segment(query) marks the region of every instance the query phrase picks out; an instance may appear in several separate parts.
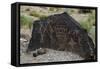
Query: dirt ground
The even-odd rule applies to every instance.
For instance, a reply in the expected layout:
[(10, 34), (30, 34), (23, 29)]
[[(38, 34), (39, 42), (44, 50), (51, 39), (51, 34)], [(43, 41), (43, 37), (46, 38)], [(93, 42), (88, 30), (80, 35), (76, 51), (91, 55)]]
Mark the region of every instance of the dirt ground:
[(85, 59), (76, 54), (69, 52), (62, 51), (58, 51), (50, 49), (47, 49), (47, 53), (42, 55), (36, 56), (38, 57), (33, 57), (33, 53), (32, 52), (27, 54), (26, 51), (28, 44), (29, 43), (24, 41), (26, 40), (24, 39), (19, 40), (21, 41), (20, 50), (20, 62), (21, 64), (26, 63), (35, 63), (48, 62), (52, 62), (65, 61), (72, 61), (83, 60)]

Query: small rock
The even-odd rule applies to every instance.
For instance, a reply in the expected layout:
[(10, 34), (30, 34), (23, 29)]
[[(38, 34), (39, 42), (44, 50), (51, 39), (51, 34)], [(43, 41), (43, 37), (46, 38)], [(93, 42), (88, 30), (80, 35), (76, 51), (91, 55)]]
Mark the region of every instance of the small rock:
[(36, 57), (38, 54), (37, 53), (33, 53), (33, 57)]
[(46, 53), (46, 49), (39, 48), (41, 49), (37, 50), (37, 54), (40, 55), (45, 54)]

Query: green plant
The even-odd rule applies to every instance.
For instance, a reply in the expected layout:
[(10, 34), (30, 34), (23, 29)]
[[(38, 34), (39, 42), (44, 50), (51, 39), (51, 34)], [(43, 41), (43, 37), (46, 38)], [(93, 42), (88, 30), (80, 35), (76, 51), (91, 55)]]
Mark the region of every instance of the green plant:
[(88, 21), (84, 21), (80, 23), (81, 26), (89, 32), (89, 31), (91, 27), (90, 23), (86, 22)]
[(89, 32), (93, 25), (91, 21), (92, 20), (88, 18), (87, 20), (83, 21), (80, 22), (80, 25)]
[(21, 15), (20, 17), (20, 21), (21, 27), (27, 28), (31, 28), (32, 24), (32, 18), (30, 18), (30, 17), (25, 15)]
[(91, 28), (92, 28), (95, 23), (95, 14), (92, 10), (91, 12), (93, 13), (89, 13), (85, 14), (89, 16), (85, 17), (88, 19), (84, 20), (81, 20), (80, 25), (81, 23), (81, 26), (87, 30), (89, 32)]
[(36, 11), (33, 11), (28, 15), (36, 17), (40, 17), (40, 13), (39, 15)]
[(42, 14), (39, 18), (40, 18), (40, 20), (48, 19), (47, 18), (47, 16), (43, 15)]
[(50, 11), (54, 11), (56, 9), (54, 7), (50, 7), (49, 10)]
[(92, 39), (95, 45), (95, 26), (94, 26), (90, 29), (89, 34), (89, 35)]

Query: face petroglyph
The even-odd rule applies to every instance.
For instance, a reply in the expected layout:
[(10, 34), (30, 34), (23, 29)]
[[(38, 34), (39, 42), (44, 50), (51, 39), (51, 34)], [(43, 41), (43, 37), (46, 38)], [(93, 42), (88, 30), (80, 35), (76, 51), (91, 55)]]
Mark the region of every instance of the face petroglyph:
[[(30, 40), (30, 42), (27, 50), (29, 51), (33, 51), (36, 50), (40, 48), (44, 49), (48, 48), (61, 51), (72, 52), (78, 54), (86, 59), (89, 59), (91, 52), (93, 55), (94, 50), (93, 48), (94, 44), (93, 43), (90, 39), (91, 39), (88, 35), (86, 31), (84, 31), (84, 29), (78, 24), (80, 23), (78, 23), (66, 13), (61, 13), (63, 14), (58, 14), (49, 16), (46, 20), (41, 20), (33, 23), (33, 27), (32, 36)], [(43, 51), (41, 52), (45, 52), (42, 50), (40, 51), (39, 52)], [(34, 26), (37, 25), (38, 25), (38, 27)], [(43, 54), (45, 53), (40, 53)], [(46, 49), (45, 51), (47, 51)]]

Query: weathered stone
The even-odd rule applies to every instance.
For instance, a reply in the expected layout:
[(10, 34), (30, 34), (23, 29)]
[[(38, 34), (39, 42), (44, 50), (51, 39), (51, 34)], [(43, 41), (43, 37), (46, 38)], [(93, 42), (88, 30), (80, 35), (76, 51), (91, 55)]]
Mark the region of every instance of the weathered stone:
[(33, 53), (34, 58), (35, 57), (39, 55), (46, 54), (47, 50), (45, 48), (41, 49), (43, 48), (40, 48), (36, 50), (37, 51)]
[(56, 50), (64, 51), (68, 52), (72, 52), (79, 55), (84, 58), (86, 59), (90, 59), (91, 55), (95, 56), (93, 55), (95, 55), (94, 52), (94, 45), (92, 40), (88, 35), (88, 34), (80, 25), (77, 21), (76, 21), (70, 16), (66, 13), (61, 13), (63, 14), (57, 14), (49, 16), (47, 19), (36, 21), (33, 23), (33, 27), (32, 36), (30, 40), (30, 41), (27, 51), (33, 51), (40, 48), (48, 48)]

